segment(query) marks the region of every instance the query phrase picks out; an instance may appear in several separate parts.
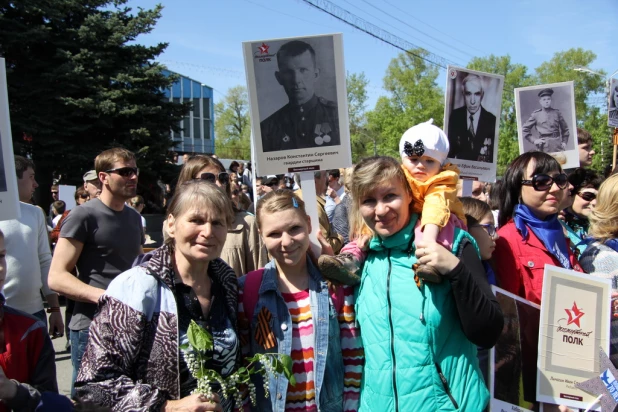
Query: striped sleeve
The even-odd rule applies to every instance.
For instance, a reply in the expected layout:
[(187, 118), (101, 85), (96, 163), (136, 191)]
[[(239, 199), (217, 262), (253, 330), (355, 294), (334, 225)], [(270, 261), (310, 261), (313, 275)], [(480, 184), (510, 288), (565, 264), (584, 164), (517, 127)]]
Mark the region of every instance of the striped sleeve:
[(360, 385), (364, 360), (364, 353), (360, 336), (360, 330), (356, 323), (354, 308), (355, 301), (354, 288), (349, 286), (343, 286), (344, 303), (338, 317), (340, 327), (341, 345), (343, 357), (344, 369), (344, 401), (343, 410), (346, 412), (353, 411), (357, 411), (359, 407)]

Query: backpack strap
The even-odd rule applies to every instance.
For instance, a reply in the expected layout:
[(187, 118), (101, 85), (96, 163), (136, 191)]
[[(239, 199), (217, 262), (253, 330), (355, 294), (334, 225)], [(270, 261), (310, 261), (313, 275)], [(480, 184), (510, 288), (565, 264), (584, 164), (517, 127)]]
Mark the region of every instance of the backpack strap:
[(248, 272), (245, 279), (243, 294), (243, 307), (246, 317), (250, 323), (253, 319), (253, 314), (259, 298), (259, 288), (260, 288), (264, 272), (264, 268), (249, 272)]

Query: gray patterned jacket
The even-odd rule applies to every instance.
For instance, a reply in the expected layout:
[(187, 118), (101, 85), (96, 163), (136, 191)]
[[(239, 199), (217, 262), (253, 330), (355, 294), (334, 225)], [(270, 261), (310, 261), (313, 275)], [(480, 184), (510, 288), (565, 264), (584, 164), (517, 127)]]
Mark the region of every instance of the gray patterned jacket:
[[(159, 411), (166, 401), (178, 399), (180, 391), (177, 306), (173, 290), (174, 272), (172, 268), (170, 248), (165, 245), (153, 252), (150, 260), (121, 274), (113, 280), (99, 302), (99, 310), (90, 327), (88, 343), (75, 384), (77, 396), (102, 406), (109, 406), (115, 411)], [(237, 280), (233, 270), (219, 258), (210, 262), (208, 272), (211, 277), (216, 277), (223, 287), (225, 304), (232, 323), (237, 331), (236, 311), (238, 304)]]

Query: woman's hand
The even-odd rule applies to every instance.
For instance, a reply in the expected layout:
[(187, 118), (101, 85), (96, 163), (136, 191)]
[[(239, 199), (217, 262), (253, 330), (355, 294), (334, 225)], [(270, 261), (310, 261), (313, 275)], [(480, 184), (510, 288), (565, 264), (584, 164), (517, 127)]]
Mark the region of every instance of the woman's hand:
[(460, 260), (448, 250), (438, 243), (434, 242), (419, 241), (415, 243), (416, 247), (416, 251), (417, 263), (427, 265), (434, 267), (440, 274), (444, 275), (452, 271), (456, 267)]
[(222, 412), (222, 408), (220, 404), (220, 399), (218, 394), (214, 394), (210, 400), (206, 397), (202, 395), (194, 394), (176, 401), (171, 400), (166, 402), (161, 409), (162, 412), (193, 412), (214, 411), (218, 411)]

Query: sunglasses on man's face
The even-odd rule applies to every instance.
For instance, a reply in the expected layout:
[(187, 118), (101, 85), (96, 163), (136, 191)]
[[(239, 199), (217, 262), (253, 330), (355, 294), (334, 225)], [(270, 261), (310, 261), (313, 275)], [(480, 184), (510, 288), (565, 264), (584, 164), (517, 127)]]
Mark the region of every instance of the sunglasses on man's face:
[(550, 176), (546, 174), (540, 174), (536, 175), (530, 180), (523, 180), (520, 182), (524, 185), (531, 186), (537, 191), (546, 191), (550, 189), (554, 183), (561, 189), (565, 189), (568, 184), (568, 179), (567, 174), (561, 173), (554, 176)]
[(202, 173), (199, 178), (206, 181), (214, 184), (216, 182), (217, 178), (219, 182), (223, 184), (227, 183), (229, 179), (229, 174), (225, 172), (222, 172), (217, 175), (207, 172), (206, 173)]
[(584, 200), (588, 202), (589, 202), (596, 199), (597, 196), (598, 195), (592, 192), (578, 192), (577, 195), (581, 197)]
[(119, 168), (107, 170), (106, 169), (105, 173), (114, 173), (126, 178), (131, 177), (134, 175), (139, 177), (139, 169), (136, 167), (121, 167), (123, 168)]
[(56, 195), (60, 192), (56, 191), (51, 191), (52, 196), (53, 195)]

